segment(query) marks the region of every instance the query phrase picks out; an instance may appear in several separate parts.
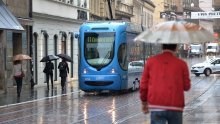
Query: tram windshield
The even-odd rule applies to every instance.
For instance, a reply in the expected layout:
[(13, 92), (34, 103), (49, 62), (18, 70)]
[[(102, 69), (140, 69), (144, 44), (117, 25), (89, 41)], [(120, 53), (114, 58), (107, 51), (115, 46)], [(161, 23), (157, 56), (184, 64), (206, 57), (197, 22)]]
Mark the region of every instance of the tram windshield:
[(98, 69), (100, 69), (105, 66), (109, 64), (113, 58), (114, 50), (113, 52), (115, 37), (115, 33), (113, 32), (95, 32), (97, 33), (91, 32), (93, 33), (85, 33), (84, 41), (85, 39), (84, 54), (85, 58), (89, 65)]

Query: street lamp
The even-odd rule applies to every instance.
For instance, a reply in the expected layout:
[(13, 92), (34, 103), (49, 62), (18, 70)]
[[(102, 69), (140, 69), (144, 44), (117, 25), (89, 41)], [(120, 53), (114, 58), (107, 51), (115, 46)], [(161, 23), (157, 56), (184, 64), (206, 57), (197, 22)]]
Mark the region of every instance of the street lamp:
[(194, 7), (194, 3), (191, 3), (191, 7)]

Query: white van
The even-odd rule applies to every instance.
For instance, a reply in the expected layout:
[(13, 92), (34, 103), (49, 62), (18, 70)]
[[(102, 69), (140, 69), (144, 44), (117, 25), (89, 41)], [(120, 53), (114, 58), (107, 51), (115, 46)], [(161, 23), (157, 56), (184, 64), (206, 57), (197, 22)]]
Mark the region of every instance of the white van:
[(202, 57), (204, 55), (204, 51), (203, 46), (202, 44), (190, 44), (189, 55), (189, 57), (195, 56)]
[(206, 49), (206, 54), (209, 55), (214, 54), (215, 55), (219, 54), (220, 50), (219, 45), (218, 43), (208, 43)]

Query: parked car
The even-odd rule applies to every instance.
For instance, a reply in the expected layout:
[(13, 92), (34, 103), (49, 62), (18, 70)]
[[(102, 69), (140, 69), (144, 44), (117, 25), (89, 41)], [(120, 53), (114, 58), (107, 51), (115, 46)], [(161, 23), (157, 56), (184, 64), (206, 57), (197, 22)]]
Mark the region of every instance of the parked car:
[(144, 61), (142, 60), (138, 60), (140, 61), (133, 61), (129, 62), (128, 67), (128, 69), (143, 69), (144, 65)]
[(129, 62), (128, 67), (128, 82), (132, 82), (133, 86), (133, 89), (131, 90), (135, 90), (139, 89), (140, 85), (141, 76), (144, 68), (144, 61), (142, 60), (138, 61), (133, 61)]
[(189, 55), (189, 57), (198, 56), (198, 57), (202, 57), (204, 53), (203, 45), (201, 44), (190, 44)]
[(208, 55), (213, 55), (211, 54), (215, 55), (218, 55), (220, 52), (220, 48), (219, 43), (209, 43), (207, 44), (206, 53)]
[(209, 59), (201, 63), (196, 64), (191, 67), (191, 72), (197, 76), (199, 76), (201, 74), (205, 74), (205, 76), (209, 76), (211, 74), (220, 73), (220, 58), (211, 58), (213, 59)]

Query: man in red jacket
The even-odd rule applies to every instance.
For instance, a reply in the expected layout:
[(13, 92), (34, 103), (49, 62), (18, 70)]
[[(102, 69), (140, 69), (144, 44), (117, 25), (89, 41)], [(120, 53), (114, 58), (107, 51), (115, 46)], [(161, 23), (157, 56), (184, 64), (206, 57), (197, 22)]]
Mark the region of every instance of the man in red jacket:
[(188, 91), (191, 87), (188, 67), (186, 62), (176, 57), (175, 53), (177, 49), (177, 44), (162, 44), (163, 53), (159, 54), (148, 59), (143, 72), (141, 80), (140, 89), (140, 98), (142, 102), (142, 110), (145, 114), (151, 111), (151, 124), (166, 124), (168, 121), (168, 124), (182, 124), (182, 113), (185, 105), (184, 100), (184, 91)]

